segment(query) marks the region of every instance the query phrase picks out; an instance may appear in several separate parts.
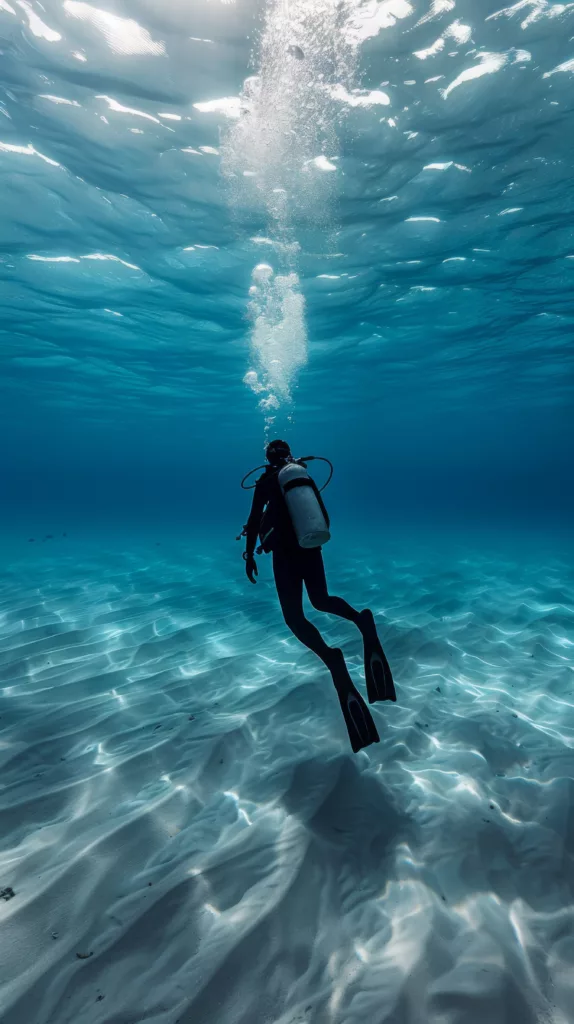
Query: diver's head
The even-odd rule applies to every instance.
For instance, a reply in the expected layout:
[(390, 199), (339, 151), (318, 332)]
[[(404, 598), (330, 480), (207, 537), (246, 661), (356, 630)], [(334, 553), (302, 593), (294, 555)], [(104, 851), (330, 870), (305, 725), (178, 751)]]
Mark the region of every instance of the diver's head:
[(276, 467), (289, 460), (291, 456), (291, 451), (287, 442), (279, 439), (270, 442), (266, 449), (266, 456), (267, 460), (271, 466)]

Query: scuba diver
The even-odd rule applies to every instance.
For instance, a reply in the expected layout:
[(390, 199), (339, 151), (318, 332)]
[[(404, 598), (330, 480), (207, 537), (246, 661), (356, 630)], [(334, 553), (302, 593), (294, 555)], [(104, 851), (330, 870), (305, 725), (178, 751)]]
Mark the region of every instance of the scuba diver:
[[(307, 471), (306, 463), (319, 457), (310, 455), (295, 460), (286, 441), (274, 440), (266, 448), (267, 465), (256, 468), (266, 470), (257, 480), (249, 518), (240, 537), (246, 536), (246, 549), (243, 555), (248, 579), (255, 584), (258, 572), (254, 554), (258, 536), (261, 541), (256, 553), (272, 552), (274, 579), (285, 622), (294, 635), (320, 658), (330, 671), (339, 699), (354, 753), (380, 739), (369, 709), (352, 682), (341, 649), (328, 646), (318, 629), (305, 616), (303, 608), (303, 584), (313, 608), (342, 617), (356, 624), (363, 637), (367, 695), (370, 703), (381, 700), (396, 701), (392, 674), (378, 637), (374, 617), (369, 609), (359, 612), (343, 599), (328, 593), (321, 546), (329, 540), (329, 518), (318, 487)], [(242, 480), (242, 488), (246, 480), (253, 470)], [(325, 487), (331, 479), (333, 466), (331, 471)]]

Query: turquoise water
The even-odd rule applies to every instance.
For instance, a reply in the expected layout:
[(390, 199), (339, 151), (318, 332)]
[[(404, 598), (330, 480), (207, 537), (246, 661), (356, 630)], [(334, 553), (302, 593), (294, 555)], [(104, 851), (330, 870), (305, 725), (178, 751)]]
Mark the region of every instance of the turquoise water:
[[(503, 7), (453, 0), (309, 0), (90, 4), (76, 0), (0, 0), (0, 247), (2, 474), (0, 569), (0, 1012), (3, 1023), (212, 1024), (566, 1024), (573, 1020), (574, 581), (572, 571), (572, 191), (570, 185), (574, 8), (536, 0)], [(237, 536), (250, 508), (239, 482), (273, 436), (287, 436), (295, 453), (327, 456), (336, 470), (325, 496), (334, 528), (324, 557), (332, 591), (374, 612), (396, 682), (398, 703), (372, 707), (382, 743), (352, 755), (332, 683), (321, 662), (295, 640), (281, 618), (268, 559), (260, 558), (258, 587), (248, 584)], [(352, 624), (310, 611), (329, 644), (341, 647), (356, 685), (364, 692), (362, 644)]]

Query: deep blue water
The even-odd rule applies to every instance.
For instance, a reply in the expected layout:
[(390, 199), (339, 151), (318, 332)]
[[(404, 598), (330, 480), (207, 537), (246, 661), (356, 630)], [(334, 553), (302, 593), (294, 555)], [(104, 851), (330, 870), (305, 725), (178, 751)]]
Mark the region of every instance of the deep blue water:
[[(336, 460), (344, 511), (353, 517), (372, 502), (425, 521), (428, 503), (438, 515), (527, 518), (534, 524), (569, 519), (572, 512), (571, 289), (574, 261), (570, 164), (572, 11), (541, 2), (500, 9), (496, 4), (329, 3), (287, 3), (282, 14), (257, 3), (131, 4), (101, 8), (70, 3), (2, 5), (2, 317), (3, 517), (19, 517), (30, 507), (69, 509), (74, 522), (104, 511), (115, 521), (155, 505), (154, 515), (212, 521), (214, 506), (240, 507), (235, 482), (261, 456), (264, 417), (243, 378), (254, 367), (265, 386), (274, 343), (282, 350), (278, 384), (263, 391), (280, 399), (273, 431), (290, 434), (294, 447), (318, 450)], [(285, 311), (267, 297), (258, 302), (268, 349), (262, 365), (250, 355), (249, 286), (259, 263), (299, 279), (286, 290), (305, 304)], [(261, 70), (262, 88), (253, 99), (243, 82)], [(205, 102), (244, 96), (237, 119), (238, 100), (206, 113)], [(290, 38), (300, 40), (305, 61), (285, 53)], [(319, 156), (337, 170), (321, 170), (312, 161)], [(286, 189), (278, 210), (276, 188)]]
[[(0, 414), (3, 442), (0, 449), (0, 891), (15, 891), (0, 900), (0, 1017), (8, 1024), (92, 1023), (379, 1024), (567, 1024), (574, 1019), (573, 782), (574, 778), (573, 361), (574, 207), (572, 177), (574, 5), (528, 0), (505, 7), (489, 0), (100, 0), (0, 0)], [(325, 556), (331, 586), (359, 607), (372, 606), (397, 683), (398, 705), (374, 707), (382, 744), (352, 756), (326, 670), (286, 631), (264, 558), (257, 589), (247, 583), (237, 536), (250, 507), (238, 483), (274, 436), (286, 436), (296, 454), (323, 454), (336, 466), (326, 498), (334, 528)], [(346, 622), (314, 616), (329, 642), (342, 647), (355, 682), (364, 685), (360, 637)]]

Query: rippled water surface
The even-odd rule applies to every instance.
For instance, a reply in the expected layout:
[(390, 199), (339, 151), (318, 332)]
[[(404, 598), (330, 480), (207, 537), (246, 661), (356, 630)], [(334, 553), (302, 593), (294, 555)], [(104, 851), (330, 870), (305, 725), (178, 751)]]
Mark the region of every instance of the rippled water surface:
[[(295, 0), (265, 7), (244, 2), (127, 2), (102, 9), (76, 0), (45, 3), (3, 1), (0, 11), (2, 50), (2, 114), (1, 127), (3, 321), (8, 399), (95, 417), (182, 414), (192, 403), (195, 416), (207, 423), (231, 401), (228, 422), (243, 416), (247, 295), (255, 266), (271, 263), (276, 276), (297, 276), (307, 318), (282, 346), (283, 378), (310, 357), (310, 373), (300, 382), (307, 402), (320, 376), (329, 378), (330, 398), (315, 414), (325, 418), (334, 400), (375, 403), (399, 392), (453, 392), (459, 406), (482, 392), (501, 391), (505, 401), (556, 404), (567, 398), (571, 324), (570, 293), (574, 268), (570, 175), (574, 14), (570, 6), (532, 0), (501, 8), (495, 3)], [(300, 318), (296, 308), (271, 316), (267, 331)], [(295, 43), (306, 56), (301, 60), (286, 51)]]
[[(570, 1024), (574, 1019), (574, 660), (572, 334), (574, 4), (527, 0), (505, 7), (491, 0), (95, 0), (0, 0), (0, 480), (0, 1017), (3, 1024), (479, 1024)], [(258, 587), (249, 585), (235, 538), (250, 509), (238, 482), (277, 435), (336, 464), (327, 499), (334, 533), (324, 553), (332, 589), (359, 607), (372, 606), (396, 682), (398, 703), (373, 706), (381, 743), (353, 756), (324, 665), (294, 639), (281, 618), (268, 562), (261, 558)], [(365, 690), (360, 635), (348, 622), (310, 612), (329, 644), (343, 648), (353, 680)]]

